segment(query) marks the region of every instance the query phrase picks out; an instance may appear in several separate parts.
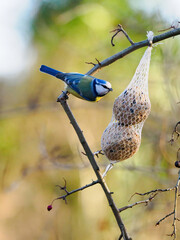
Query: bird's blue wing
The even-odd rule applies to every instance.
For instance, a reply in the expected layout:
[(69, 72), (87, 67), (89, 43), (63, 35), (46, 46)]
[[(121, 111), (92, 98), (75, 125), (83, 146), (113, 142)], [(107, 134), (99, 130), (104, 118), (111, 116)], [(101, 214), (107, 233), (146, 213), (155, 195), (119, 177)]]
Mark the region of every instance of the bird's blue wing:
[(82, 80), (82, 79), (84, 76), (83, 74), (75, 73), (67, 73), (66, 75), (65, 73), (64, 81), (65, 83), (80, 95), (82, 95), (81, 92), (81, 88), (80, 90), (79, 85)]

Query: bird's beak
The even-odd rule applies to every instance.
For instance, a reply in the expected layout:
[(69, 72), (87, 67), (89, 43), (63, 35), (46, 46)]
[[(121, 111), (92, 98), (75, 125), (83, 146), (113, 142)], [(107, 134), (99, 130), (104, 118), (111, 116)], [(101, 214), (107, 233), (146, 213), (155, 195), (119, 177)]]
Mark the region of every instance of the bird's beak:
[(113, 91), (113, 89), (111, 88), (109, 88), (109, 91)]

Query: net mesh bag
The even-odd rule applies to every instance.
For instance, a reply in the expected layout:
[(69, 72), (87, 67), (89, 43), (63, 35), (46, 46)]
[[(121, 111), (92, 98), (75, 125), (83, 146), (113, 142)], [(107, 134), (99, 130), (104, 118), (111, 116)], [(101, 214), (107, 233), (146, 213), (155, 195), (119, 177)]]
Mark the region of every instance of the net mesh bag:
[(152, 46), (147, 48), (141, 60), (131, 81), (127, 87), (115, 100), (113, 106), (113, 115), (111, 121), (103, 133), (101, 140), (101, 146), (104, 153), (108, 159), (112, 162), (122, 161), (131, 157), (137, 152), (140, 146), (141, 140), (141, 134), (144, 123), (150, 113), (151, 107), (148, 91), (148, 78), (151, 55)]

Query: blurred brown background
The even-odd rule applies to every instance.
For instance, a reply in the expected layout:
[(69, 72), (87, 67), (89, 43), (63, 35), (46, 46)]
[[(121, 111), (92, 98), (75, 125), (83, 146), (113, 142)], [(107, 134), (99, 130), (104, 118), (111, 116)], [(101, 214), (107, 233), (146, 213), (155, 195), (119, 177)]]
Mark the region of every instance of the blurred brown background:
[[(63, 201), (56, 201), (51, 212), (46, 211), (47, 205), (60, 194), (57, 184), (64, 185), (64, 177), (67, 181), (67, 189), (71, 190), (91, 182), (95, 177), (86, 157), (81, 154), (82, 148), (73, 129), (61, 107), (55, 100), (64, 88), (64, 84), (59, 80), (39, 72), (40, 65), (44, 64), (64, 72), (76, 72), (85, 73), (92, 67), (84, 62), (95, 61), (95, 57), (100, 61), (128, 47), (129, 43), (123, 35), (118, 35), (115, 40), (115, 48), (110, 43), (112, 31), (120, 22), (134, 42), (146, 39), (146, 31), (152, 30), (157, 35), (159, 30), (170, 26), (171, 22), (163, 20), (159, 12), (155, 11), (148, 13), (136, 8), (126, 0), (98, 1), (76, 0), (32, 2), (34, 9), (26, 13), (31, 16), (28, 28), (24, 35), (29, 35), (29, 50), (23, 60), (29, 63), (23, 71), (13, 76), (10, 65), (9, 74), (3, 75), (0, 80), (0, 175), (1, 182), (0, 204), (0, 239), (7, 240), (60, 240), (81, 239), (92, 240), (118, 239), (119, 230), (103, 192), (98, 185), (69, 197), (67, 206)], [(178, 36), (164, 41), (152, 50), (152, 55), (149, 78), (149, 92), (152, 105), (151, 113), (143, 129), (141, 147), (135, 156), (117, 165), (108, 173), (106, 180), (109, 187), (114, 193), (113, 197), (118, 207), (126, 206), (130, 197), (134, 192), (144, 192), (157, 188), (166, 188), (175, 185), (178, 169), (173, 168), (179, 142), (171, 146), (169, 142), (174, 126), (179, 119), (180, 109), (180, 80), (180, 40)], [(101, 135), (111, 119), (114, 99), (122, 92), (129, 83), (144, 52), (144, 48), (131, 54), (98, 72), (95, 76), (111, 82), (114, 90), (98, 103), (84, 102), (70, 95), (69, 104), (93, 152), (99, 150)], [(174, 194), (171, 192), (159, 194), (153, 202), (146, 207), (142, 205), (126, 211), (122, 213), (122, 217), (129, 233), (135, 239), (167, 239), (167, 234), (172, 232), (172, 218), (168, 218), (159, 227), (155, 227), (155, 222), (172, 211)], [(104, 166), (109, 163), (105, 157), (101, 156), (97, 161), (104, 172)], [(135, 196), (131, 203), (143, 199)], [(28, 60), (33, 53), (33, 62)], [(180, 236), (180, 224), (178, 230)], [(14, 8), (15, 12), (18, 5)]]

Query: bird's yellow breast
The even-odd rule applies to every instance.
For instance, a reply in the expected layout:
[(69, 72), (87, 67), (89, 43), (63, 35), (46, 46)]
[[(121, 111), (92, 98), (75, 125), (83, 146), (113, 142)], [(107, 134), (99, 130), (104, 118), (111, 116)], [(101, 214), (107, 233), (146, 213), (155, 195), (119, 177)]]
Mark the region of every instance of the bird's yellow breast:
[[(81, 99), (83, 99), (87, 101), (89, 101), (87, 99), (84, 98), (71, 88), (67, 85), (66, 85), (65, 89), (71, 94)], [(96, 97), (94, 101), (94, 102), (98, 102), (102, 97)], [(89, 100), (90, 101), (91, 101), (93, 100)]]

